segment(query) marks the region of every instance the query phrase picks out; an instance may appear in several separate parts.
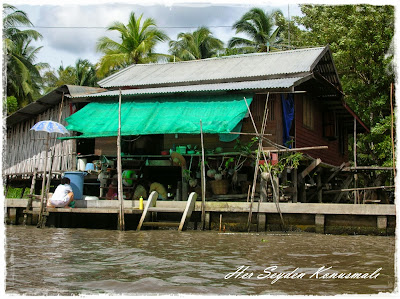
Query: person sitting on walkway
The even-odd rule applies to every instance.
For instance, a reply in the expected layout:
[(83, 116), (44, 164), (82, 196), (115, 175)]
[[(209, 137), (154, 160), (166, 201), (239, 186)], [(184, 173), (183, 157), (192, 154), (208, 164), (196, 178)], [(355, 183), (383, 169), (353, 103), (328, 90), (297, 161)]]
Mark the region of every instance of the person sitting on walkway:
[(73, 203), (74, 196), (73, 193), (72, 189), (70, 185), (70, 179), (66, 177), (62, 177), (61, 183), (56, 189), (52, 197), (50, 198), (49, 203), (49, 207), (61, 207), (68, 208), (71, 203)]

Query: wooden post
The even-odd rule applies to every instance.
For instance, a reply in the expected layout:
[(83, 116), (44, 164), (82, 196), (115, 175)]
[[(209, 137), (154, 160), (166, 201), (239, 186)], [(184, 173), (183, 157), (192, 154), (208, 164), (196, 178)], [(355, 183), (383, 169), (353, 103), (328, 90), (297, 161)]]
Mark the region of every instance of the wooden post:
[[(34, 171), (33, 175), (29, 194), (32, 195), (34, 194), (36, 179), (38, 168), (35, 168)], [(31, 222), (32, 216), (31, 214), (25, 213), (24, 215), (24, 219), (23, 223), (25, 226), (28, 222), (28, 217), (30, 220), (29, 222)], [(27, 205), (26, 210), (27, 211), (31, 210), (32, 206), (32, 202), (33, 198), (29, 196)]]
[(267, 202), (268, 200), (268, 196), (267, 192), (268, 186), (268, 181), (262, 178), (261, 177), (260, 186), (260, 201), (263, 202)]
[(201, 142), (202, 154), (201, 173), (201, 179), (202, 195), (201, 214), (201, 225), (203, 231), (205, 228), (205, 204), (206, 186), (205, 167), (205, 159), (204, 144), (203, 135), (202, 124), (202, 120), (200, 120), (200, 128)]
[(273, 200), (274, 202), (278, 202), (278, 204), (280, 199), (279, 196), (279, 177), (276, 175), (274, 175), (272, 179), (272, 184), (274, 185), (273, 192)]
[(322, 173), (320, 172), (318, 172), (317, 175), (317, 190), (318, 202), (321, 203), (322, 203), (322, 182), (321, 177)]
[(117, 162), (118, 184), (118, 189), (119, 211), (118, 224), (119, 230), (125, 230), (124, 213), (123, 196), (122, 175), (122, 171), (121, 150), (121, 104), (122, 100), (121, 89), (120, 90), (119, 99), (118, 120), (118, 126), (117, 147)]
[(46, 180), (47, 162), (49, 146), (49, 134), (47, 134), (46, 143), (46, 150), (45, 155), (44, 168), (42, 180), (42, 186), (40, 203), (39, 216), (37, 227), (42, 227), (43, 216), (44, 204), (45, 192)]
[(292, 201), (293, 203), (297, 203), (298, 199), (298, 190), (297, 173), (297, 169), (295, 168), (293, 169), (292, 170), (292, 174), (293, 190), (293, 194)]
[[(356, 157), (357, 153), (357, 146), (356, 129), (356, 119), (354, 116), (354, 133), (353, 131), (354, 139), (354, 143), (353, 147), (354, 155), (354, 167), (357, 167), (357, 161)], [(358, 192), (356, 191), (354, 191), (354, 204), (357, 204), (358, 200)], [(354, 175), (354, 188), (357, 188), (357, 182), (358, 178), (356, 172)]]

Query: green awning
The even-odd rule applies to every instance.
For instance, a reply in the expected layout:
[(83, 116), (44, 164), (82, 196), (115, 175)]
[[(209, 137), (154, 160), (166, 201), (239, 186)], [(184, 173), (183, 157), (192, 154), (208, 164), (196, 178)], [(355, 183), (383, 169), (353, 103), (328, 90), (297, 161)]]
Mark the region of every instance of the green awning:
[[(249, 106), (252, 100), (252, 96), (234, 95), (213, 96), (191, 96), (171, 98), (172, 97), (159, 98), (151, 100), (145, 99), (123, 100), (121, 107), (121, 135), (176, 134), (174, 133), (189, 134), (200, 134), (200, 121), (202, 119), (203, 133), (229, 133), (244, 117), (247, 111), (247, 107), (244, 100), (245, 96)], [(83, 108), (66, 119), (68, 123), (67, 129), (82, 133), (82, 135), (74, 138), (89, 138), (113, 136), (117, 136), (118, 130), (118, 102), (93, 102), (88, 104)], [(70, 138), (72, 137), (66, 137), (61, 139)]]

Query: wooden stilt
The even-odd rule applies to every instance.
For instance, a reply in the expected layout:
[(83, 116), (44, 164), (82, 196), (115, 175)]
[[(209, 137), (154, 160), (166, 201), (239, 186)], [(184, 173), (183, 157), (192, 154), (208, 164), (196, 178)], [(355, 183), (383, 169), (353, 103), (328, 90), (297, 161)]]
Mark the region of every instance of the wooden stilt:
[[(343, 183), (341, 189), (346, 189), (351, 183), (353, 179), (353, 176), (351, 175), (349, 175)], [(333, 202), (337, 203), (340, 202), (341, 198), (349, 192), (340, 192), (340, 193), (336, 195), (333, 201)]]
[(44, 166), (44, 171), (43, 175), (41, 196), (40, 203), (39, 217), (37, 227), (39, 228), (43, 227), (43, 214), (44, 210), (45, 192), (46, 181), (47, 165), (47, 161), (49, 146), (49, 134), (47, 134), (46, 147), (45, 157)]
[(321, 172), (318, 172), (317, 175), (317, 190), (318, 202), (321, 203), (322, 203), (322, 185), (321, 174), (322, 176)]
[(349, 164), (349, 162), (344, 162), (338, 167), (336, 169), (324, 183), (319, 186), (317, 186), (317, 191), (312, 196), (311, 194), (310, 200), (311, 200), (320, 193), (322, 189), (324, 185), (324, 184), (328, 184), (334, 177), (336, 177), (339, 172), (342, 171), (343, 168), (348, 166)]
[(125, 230), (124, 212), (123, 197), (122, 175), (122, 171), (121, 150), (121, 109), (122, 99), (121, 90), (120, 88), (119, 99), (118, 120), (118, 127), (117, 148), (117, 162), (118, 184), (118, 192), (119, 208), (118, 227), (121, 231)]
[(293, 192), (292, 201), (293, 203), (297, 203), (298, 201), (298, 186), (297, 173), (297, 169), (295, 168), (293, 169), (292, 170), (292, 176)]
[(201, 171), (201, 181), (202, 195), (201, 214), (201, 229), (204, 230), (205, 228), (205, 203), (206, 197), (205, 199), (206, 191), (206, 185), (205, 166), (205, 161), (204, 142), (203, 137), (202, 120), (200, 120), (200, 126), (201, 144), (202, 152)]
[[(24, 216), (24, 220), (23, 222), (25, 226), (28, 222), (28, 218), (32, 218), (32, 215), (27, 212), (30, 211), (32, 207), (32, 202), (33, 198), (30, 196), (29, 198), (28, 196), (28, 201), (26, 209)], [(38, 168), (35, 168), (34, 171), (31, 184), (30, 191), (29, 195), (33, 195), (34, 193), (36, 181), (36, 179)]]

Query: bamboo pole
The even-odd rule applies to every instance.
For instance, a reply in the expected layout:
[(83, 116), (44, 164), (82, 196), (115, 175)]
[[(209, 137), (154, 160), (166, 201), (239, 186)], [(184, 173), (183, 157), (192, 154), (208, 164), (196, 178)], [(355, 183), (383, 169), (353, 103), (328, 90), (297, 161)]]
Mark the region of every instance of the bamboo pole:
[[(47, 163), (47, 159), (49, 147), (48, 137), (46, 143), (45, 159), (44, 164), (44, 168), (43, 172), (44, 172), (42, 179), (42, 186), (40, 204), (39, 217), (37, 226), (38, 228), (42, 227), (43, 217), (44, 204), (46, 180)], [(49, 137), (49, 134), (46, 135)]]
[(121, 89), (120, 90), (119, 98), (118, 119), (118, 126), (117, 147), (117, 162), (118, 184), (118, 192), (119, 208), (118, 227), (121, 231), (125, 230), (124, 213), (123, 196), (122, 175), (122, 171), (121, 150), (121, 104), (122, 100)]
[(393, 99), (393, 83), (391, 83), (390, 94), (391, 113), (391, 133), (392, 149), (393, 163), (392, 161), (393, 166), (394, 178), (396, 175), (396, 170), (395, 155), (395, 151), (394, 132), (394, 118)]
[(310, 147), (295, 148), (289, 149), (290, 148), (282, 149), (267, 149), (267, 151), (276, 153), (285, 152), (293, 152), (300, 151), (315, 150), (328, 149), (328, 146), (314, 146)]
[(390, 185), (392, 186), (384, 186), (370, 187), (354, 188), (350, 188), (334, 190), (330, 190), (323, 192), (326, 194), (336, 193), (345, 192), (356, 191), (369, 190), (384, 189), (388, 189), (395, 188), (395, 185)]
[(205, 228), (205, 204), (206, 186), (205, 167), (205, 159), (204, 144), (203, 133), (202, 124), (202, 120), (200, 120), (200, 128), (201, 142), (202, 154), (201, 173), (201, 179), (202, 195), (201, 214), (201, 225), (203, 231)]
[[(56, 151), (57, 138), (55, 136), (53, 146), (51, 150), (50, 164), (50, 168), (47, 182), (46, 189), (46, 194), (49, 192), (51, 180), (53, 163), (54, 162), (54, 158)], [(62, 115), (62, 111), (64, 100), (64, 92), (63, 92), (59, 110), (58, 119), (58, 123), (60, 123)], [(45, 200), (46, 204), (47, 202), (47, 197)]]

